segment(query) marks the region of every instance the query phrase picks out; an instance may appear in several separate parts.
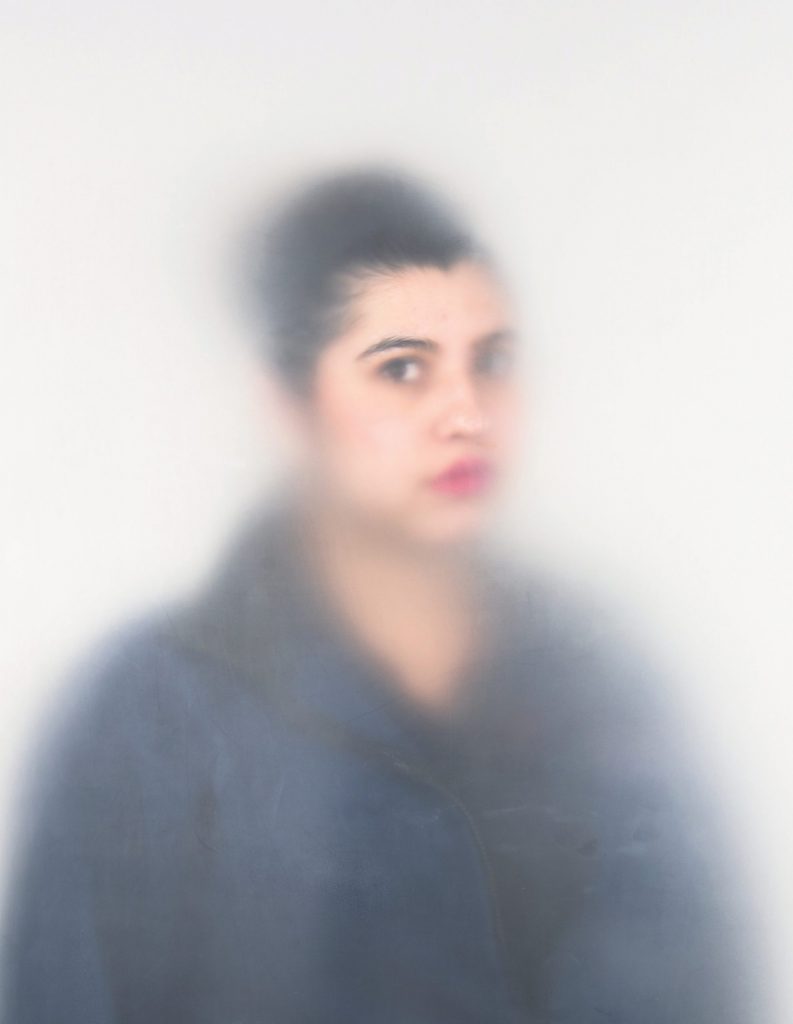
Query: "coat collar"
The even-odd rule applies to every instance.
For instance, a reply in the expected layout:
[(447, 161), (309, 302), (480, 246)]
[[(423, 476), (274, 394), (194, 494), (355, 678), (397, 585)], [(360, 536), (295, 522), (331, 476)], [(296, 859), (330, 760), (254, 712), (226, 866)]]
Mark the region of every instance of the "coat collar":
[(352, 644), (324, 608), (299, 532), (296, 502), (288, 494), (269, 507), (255, 511), (234, 538), (204, 591), (168, 620), (167, 633), (182, 646), (239, 675), (261, 695), (304, 724), (386, 752), (393, 759), (416, 761), (427, 739), (465, 729), (474, 720), (479, 728), (498, 711), (502, 727), (504, 714), (526, 674), (526, 657), (547, 643), (546, 614), (535, 590), (494, 560), (481, 559), (482, 611), (490, 640), (488, 659), (473, 667), (463, 688), (465, 698), (450, 716), (438, 721), (412, 707), (381, 667)]

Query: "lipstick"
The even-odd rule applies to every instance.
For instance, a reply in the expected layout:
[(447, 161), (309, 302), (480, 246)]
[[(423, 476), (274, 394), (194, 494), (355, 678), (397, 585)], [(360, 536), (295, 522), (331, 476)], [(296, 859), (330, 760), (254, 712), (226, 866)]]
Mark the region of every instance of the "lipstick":
[(477, 458), (470, 458), (457, 461), (430, 481), (430, 487), (437, 492), (455, 496), (473, 496), (483, 493), (491, 484), (494, 474), (492, 464), (485, 459)]

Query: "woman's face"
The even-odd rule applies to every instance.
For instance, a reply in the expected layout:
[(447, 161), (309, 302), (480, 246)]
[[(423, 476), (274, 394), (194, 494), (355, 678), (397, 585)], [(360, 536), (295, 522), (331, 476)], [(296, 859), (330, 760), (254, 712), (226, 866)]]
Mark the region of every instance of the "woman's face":
[(484, 523), (513, 451), (519, 390), (513, 366), (514, 328), (505, 294), (487, 268), (472, 262), (461, 262), (450, 268), (414, 267), (361, 279), (349, 308), (348, 326), (322, 349), (316, 362), (311, 397), (300, 413), (312, 496), (324, 509), (402, 541), (434, 545), (454, 543), (475, 535)]

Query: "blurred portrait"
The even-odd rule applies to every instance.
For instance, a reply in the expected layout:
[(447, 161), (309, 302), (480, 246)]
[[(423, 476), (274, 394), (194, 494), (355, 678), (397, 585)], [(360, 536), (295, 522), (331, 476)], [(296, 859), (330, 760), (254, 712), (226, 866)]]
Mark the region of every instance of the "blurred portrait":
[[(18, 195), (32, 247), (20, 250), (20, 287), (8, 325), (30, 320), (20, 370), (14, 448), (20, 469), (7, 512), (10, 591), (0, 1009), (3, 1024), (442, 1024), (748, 1024), (775, 1024), (774, 899), (784, 909), (784, 828), (776, 802), (771, 765), (757, 762), (760, 746), (779, 753), (773, 731), (783, 584), (758, 603), (743, 594), (772, 548), (743, 565), (738, 527), (765, 505), (765, 470), (757, 470), (756, 501), (729, 510), (725, 463), (756, 462), (733, 441), (742, 429), (723, 306), (740, 259), (751, 265), (750, 226), (681, 184), (685, 171), (718, 162), (717, 150), (693, 157), (681, 129), (669, 193), (650, 194), (663, 177), (628, 132), (598, 137), (599, 111), (662, 119), (679, 108), (642, 65), (606, 70), (613, 39), (579, 40), (593, 15), (580, 4), (566, 26), (539, 4), (478, 33), (453, 25), (459, 47), (437, 65), (453, 77), (485, 40), (499, 43), (478, 86), (448, 83), (421, 113), (428, 74), (419, 63), (385, 75), (382, 98), (334, 77), (335, 61), (364, 36), (353, 5), (335, 21), (312, 7), (296, 63), (271, 40), (262, 46), (298, 94), (256, 96), (282, 79), (260, 63), (254, 36), (270, 23), (298, 33), (301, 11), (248, 12), (232, 32), (203, 13), (175, 50), (172, 33), (188, 12), (123, 14), (118, 25), (94, 23), (84, 4), (73, 29), (20, 14), (16, 34), (20, 82), (31, 54), (48, 55), (49, 71), (27, 114), (46, 123)], [(696, 259), (673, 258), (691, 222), (666, 216), (680, 205), (715, 218)], [(613, 11), (627, 38), (686, 53), (687, 39)], [(749, 406), (776, 416), (778, 392), (746, 377), (738, 373)], [(536, 134), (506, 139), (476, 105), (479, 95), (516, 131), (525, 113)], [(62, 112), (47, 123), (44, 100), (61, 67), (68, 67)], [(573, 86), (545, 55), (577, 46)], [(765, 616), (765, 632), (724, 632), (750, 610)], [(325, 107), (305, 47), (314, 43), (329, 92)], [(764, 685), (744, 677), (765, 636)], [(141, 104), (146, 129), (127, 119), (146, 83), (155, 91)], [(599, 99), (587, 92), (583, 66), (602, 70)], [(46, 199), (50, 151), (65, 176)], [(188, 72), (223, 67), (217, 91)], [(444, 34), (441, 16), (427, 24), (435, 53)], [(470, 122), (451, 106), (456, 87), (467, 97)], [(590, 111), (593, 126), (577, 129), (572, 103)], [(77, 57), (94, 55), (98, 92)], [(633, 81), (642, 93), (634, 111), (623, 96)]]

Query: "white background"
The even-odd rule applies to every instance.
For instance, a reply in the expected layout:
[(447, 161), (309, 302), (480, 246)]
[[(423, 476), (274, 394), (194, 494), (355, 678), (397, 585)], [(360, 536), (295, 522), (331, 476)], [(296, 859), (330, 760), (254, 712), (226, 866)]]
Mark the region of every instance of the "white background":
[[(788, 3), (637, 0), (307, 2), (35, 3), (3, 3), (2, 75), (2, 373), (0, 380), (2, 483), (0, 854), (7, 852), (11, 802), (30, 732), (66, 666), (113, 622), (199, 577), (241, 510), (273, 474), (276, 439), (268, 438), (229, 274), (230, 241), (247, 212), (296, 173), (362, 158), (389, 159), (429, 177), (462, 202), (507, 262), (524, 308), (532, 361), (533, 407), (523, 482), (511, 519), (517, 541), (607, 592), (650, 631), (678, 671), (734, 807), (737, 837), (747, 850), (772, 939), (766, 962), (770, 985), (793, 945), (791, 619), (791, 384), (793, 212), (793, 12)], [(778, 978), (783, 1022), (793, 992)]]

